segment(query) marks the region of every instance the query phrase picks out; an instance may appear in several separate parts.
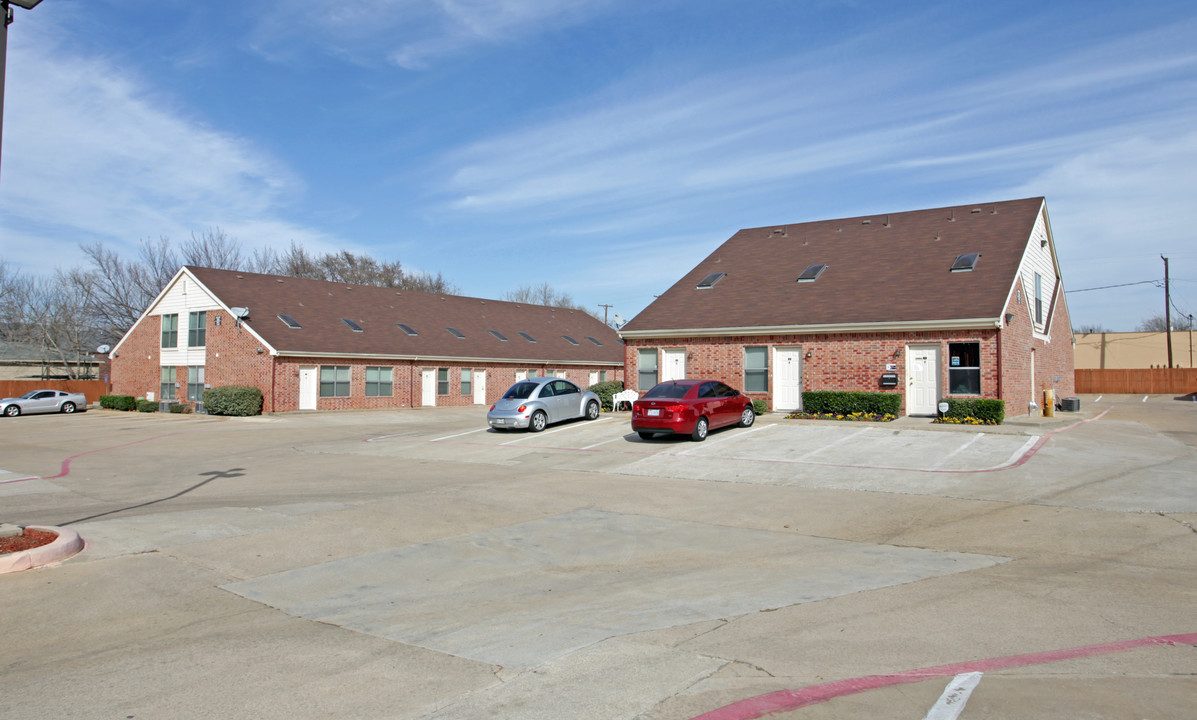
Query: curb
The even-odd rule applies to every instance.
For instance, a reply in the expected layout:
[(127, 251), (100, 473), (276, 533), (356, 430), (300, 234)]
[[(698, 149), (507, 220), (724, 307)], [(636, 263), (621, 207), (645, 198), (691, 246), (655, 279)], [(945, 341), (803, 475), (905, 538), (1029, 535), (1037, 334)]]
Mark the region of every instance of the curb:
[(57, 533), (58, 538), (49, 544), (27, 550), (0, 556), (0, 574), (25, 570), (52, 565), (63, 561), (79, 553), (84, 547), (84, 541), (74, 530), (59, 527), (31, 525), (27, 527), (37, 530)]

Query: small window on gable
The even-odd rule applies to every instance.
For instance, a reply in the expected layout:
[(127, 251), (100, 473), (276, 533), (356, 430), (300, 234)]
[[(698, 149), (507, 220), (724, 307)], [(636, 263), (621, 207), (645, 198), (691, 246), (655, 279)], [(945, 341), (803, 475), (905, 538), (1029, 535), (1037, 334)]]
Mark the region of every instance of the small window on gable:
[(397, 327), (398, 327), (409, 336), (418, 336), (418, 333), (409, 325), (405, 323), (397, 323)]
[(301, 329), (302, 326), (291, 316), (286, 314), (280, 314), (276, 316), (283, 322), (291, 329)]
[(493, 329), (488, 331), (500, 341), (507, 342), (508, 338), (501, 333)]
[(342, 322), (355, 332), (364, 332), (360, 325), (351, 319), (346, 318), (342, 318)]
[(451, 334), (459, 339), (464, 339), (465, 335), (455, 328), (451, 327), (446, 327), (446, 330)]
[(711, 273), (701, 280), (696, 287), (696, 289), (707, 289), (711, 288), (716, 284), (724, 277), (726, 276), (726, 273), (718, 272), (720, 273)]
[(590, 341), (592, 343), (596, 346), (602, 346), (602, 342), (595, 338), (591, 336), (586, 336), (586, 340)]
[(964, 272), (973, 270), (980, 256), (977, 252), (970, 254), (964, 254), (957, 257), (950, 269), (951, 272)]
[(797, 278), (797, 282), (814, 282), (824, 271), (828, 267), (825, 264), (809, 265)]
[(578, 341), (571, 337), (567, 335), (562, 335), (561, 337), (571, 344), (575, 346), (579, 345)]
[(531, 335), (525, 332), (521, 331), (517, 333), (526, 340), (531, 343), (535, 343), (536, 341)]

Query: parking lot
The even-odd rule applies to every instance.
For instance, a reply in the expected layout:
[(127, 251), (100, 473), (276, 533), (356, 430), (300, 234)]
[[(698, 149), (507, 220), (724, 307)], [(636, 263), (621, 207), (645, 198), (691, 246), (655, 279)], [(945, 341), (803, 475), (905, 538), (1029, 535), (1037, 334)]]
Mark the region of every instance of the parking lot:
[(299, 414), (237, 419), (92, 411), (74, 416), (33, 416), (0, 422), (0, 521), (73, 527), (89, 542), (86, 551), (59, 566), (0, 576), (5, 672), (0, 678), (0, 717), (140, 717), (649, 718), (834, 717), (925, 717), (951, 683), (972, 683), (962, 717), (1184, 717), (1197, 690), (1194, 545), (1197, 540), (1197, 402), (1123, 396), (1083, 399), (1084, 410), (1052, 419), (1016, 418), (997, 428), (944, 427), (911, 418), (885, 424), (794, 421), (766, 414), (751, 428), (716, 431), (702, 444), (670, 437), (644, 441), (630, 431), (627, 412), (555, 426), (540, 434), (487, 430), (483, 408)]

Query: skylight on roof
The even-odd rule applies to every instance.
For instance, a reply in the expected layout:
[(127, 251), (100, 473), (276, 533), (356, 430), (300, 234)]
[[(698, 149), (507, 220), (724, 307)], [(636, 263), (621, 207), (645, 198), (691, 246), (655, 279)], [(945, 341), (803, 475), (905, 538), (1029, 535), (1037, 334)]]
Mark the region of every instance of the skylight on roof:
[(342, 322), (355, 332), (363, 332), (363, 330), (359, 324), (352, 320), (347, 318), (342, 318)]
[(409, 325), (405, 323), (396, 323), (397, 327), (398, 327), (409, 336), (418, 336), (418, 332)]
[(276, 316), (290, 328), (295, 329), (301, 329), (302, 327), (292, 316), (285, 314), (280, 314)]
[(579, 345), (578, 341), (571, 337), (567, 335), (562, 335), (561, 337), (571, 344), (575, 346)]
[(723, 278), (727, 273), (717, 272), (719, 273), (712, 273), (708, 275), (701, 281), (697, 284), (696, 289), (706, 289), (711, 288)]
[(825, 264), (809, 265), (797, 278), (797, 282), (815, 282), (828, 266)]
[(521, 331), (517, 333), (526, 340), (535, 344), (536, 340), (532, 336), (525, 332)]
[(977, 252), (972, 254), (966, 254), (958, 256), (950, 269), (951, 272), (964, 272), (973, 270), (980, 256)]
[(591, 336), (586, 336), (585, 340), (586, 339), (591, 342), (596, 346), (602, 346), (603, 343), (597, 339)]
[(496, 330), (492, 329), (488, 331), (495, 337), (501, 341), (506, 342), (508, 341), (508, 338), (501, 333)]
[(459, 339), (464, 339), (465, 335), (455, 328), (451, 327), (446, 327), (446, 329), (449, 333), (453, 335)]

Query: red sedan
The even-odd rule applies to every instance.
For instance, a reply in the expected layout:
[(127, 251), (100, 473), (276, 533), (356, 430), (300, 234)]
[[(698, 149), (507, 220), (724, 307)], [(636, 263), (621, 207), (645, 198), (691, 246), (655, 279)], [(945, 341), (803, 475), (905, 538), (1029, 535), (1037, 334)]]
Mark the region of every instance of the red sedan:
[(711, 429), (732, 425), (748, 427), (754, 423), (755, 417), (752, 400), (720, 381), (687, 379), (663, 382), (658, 384), (633, 403), (631, 425), (643, 440), (658, 434), (687, 434), (695, 441), (703, 441)]

